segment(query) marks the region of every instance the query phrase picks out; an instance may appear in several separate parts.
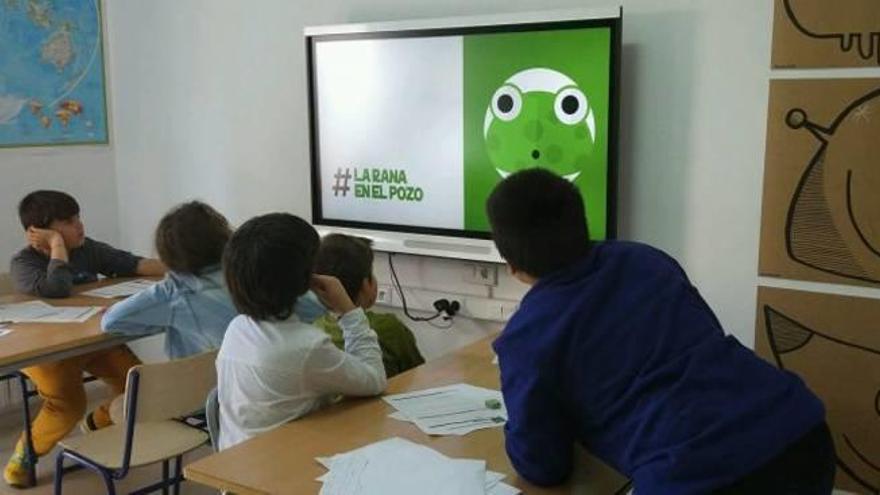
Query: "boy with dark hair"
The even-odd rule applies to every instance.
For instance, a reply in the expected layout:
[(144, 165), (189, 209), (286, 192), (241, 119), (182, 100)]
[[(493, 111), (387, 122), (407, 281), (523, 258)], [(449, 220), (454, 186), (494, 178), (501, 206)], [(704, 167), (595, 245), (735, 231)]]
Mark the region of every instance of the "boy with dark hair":
[[(274, 213), (250, 219), (234, 233), (225, 250), (223, 262), (225, 277), (233, 302), (241, 314), (230, 323), (217, 358), (218, 392), (220, 407), (220, 448), (225, 449), (304, 415), (332, 401), (339, 395), (377, 395), (385, 389), (386, 378), (376, 334), (370, 328), (364, 311), (353, 303), (336, 277), (313, 274), (314, 258), (319, 246), (318, 233), (305, 221), (290, 214)], [(299, 317), (295, 308), (310, 287), (327, 307), (341, 315), (339, 323), (343, 330), (345, 351), (337, 349), (324, 332)]]
[(102, 318), (102, 328), (108, 332), (131, 335), (146, 335), (160, 331), (166, 331), (165, 350), (169, 358), (176, 359), (219, 348), (228, 325), (237, 313), (226, 288), (221, 267), (223, 249), (231, 236), (232, 230), (226, 218), (207, 204), (197, 201), (191, 201), (175, 207), (160, 220), (155, 233), (155, 246), (161, 260), (170, 270), (164, 279), (150, 288), (112, 306)]
[(539, 485), (561, 484), (571, 473), (573, 444), (579, 443), (634, 481), (636, 494), (721, 494), (796, 493), (800, 495), (826, 495), (832, 492), (836, 460), (822, 404), (795, 375), (769, 365), (722, 331), (720, 323), (674, 259), (646, 245), (624, 242), (589, 243), (581, 193), (569, 182), (543, 169), (530, 169), (514, 174), (499, 184), (489, 198), (487, 208), (495, 243), (516, 278), (532, 286), (494, 346), (499, 358), (503, 393), (510, 419), (505, 427), (507, 453), (519, 474)]
[[(108, 276), (157, 275), (164, 273), (164, 267), (159, 261), (140, 258), (85, 236), (79, 205), (73, 197), (60, 191), (35, 191), (24, 197), (19, 206), (19, 216), (30, 246), (17, 253), (12, 259), (10, 269), (17, 292), (44, 297), (69, 297), (73, 285), (96, 281), (98, 273)], [(21, 370), (34, 382), (44, 403), (32, 425), (32, 439), (36, 456), (44, 455), (72, 430), (85, 413), (87, 397), (81, 380), (84, 370), (109, 384), (114, 395), (122, 394), (128, 369), (140, 362), (125, 345), (112, 348)], [(28, 483), (29, 460), (25, 454), (23, 440), (19, 441), (4, 471), (4, 480), (13, 487), (25, 487)], [(83, 429), (92, 430), (111, 425), (109, 410), (112, 398), (84, 418)]]
[[(374, 256), (370, 240), (341, 234), (329, 234), (323, 238), (316, 257), (315, 268), (316, 273), (334, 276), (339, 279), (348, 295), (355, 304), (365, 310), (371, 328), (377, 333), (383, 356), (383, 363), (388, 378), (420, 365), (425, 362), (416, 344), (415, 336), (394, 314), (380, 314), (368, 310), (376, 303), (377, 293), (377, 282), (373, 272)], [(341, 329), (334, 319), (328, 316), (314, 323), (326, 332), (337, 347), (343, 348), (344, 342)]]
[(29, 246), (15, 255), (11, 261), (10, 270), (16, 290), (21, 293), (50, 298), (69, 297), (73, 285), (97, 281), (98, 274), (110, 277), (125, 276), (156, 276), (164, 274), (166, 268), (157, 260), (141, 258), (86, 237), (80, 215), (79, 205), (73, 197), (63, 192), (42, 190), (33, 192), (23, 198), (19, 205), (19, 217), (26, 234)]

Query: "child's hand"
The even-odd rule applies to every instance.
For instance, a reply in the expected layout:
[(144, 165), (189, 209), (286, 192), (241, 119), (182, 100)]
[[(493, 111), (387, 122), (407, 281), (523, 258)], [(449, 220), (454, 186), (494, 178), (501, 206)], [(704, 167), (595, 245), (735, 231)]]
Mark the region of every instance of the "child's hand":
[(356, 307), (346, 292), (340, 281), (335, 277), (323, 275), (312, 275), (311, 288), (321, 301), (325, 305), (333, 311), (340, 314), (344, 314), (356, 309)]
[(28, 227), (26, 235), (28, 243), (35, 249), (44, 253), (47, 254), (51, 251), (53, 245), (64, 244), (63, 238), (59, 232), (51, 229), (42, 229), (34, 227)]

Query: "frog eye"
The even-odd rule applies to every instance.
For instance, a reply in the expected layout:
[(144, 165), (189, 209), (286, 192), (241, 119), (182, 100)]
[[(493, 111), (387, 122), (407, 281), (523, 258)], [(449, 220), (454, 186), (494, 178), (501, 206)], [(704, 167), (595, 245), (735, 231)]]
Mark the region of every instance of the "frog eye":
[(571, 87), (561, 90), (556, 96), (554, 106), (555, 113), (560, 122), (569, 125), (574, 125), (578, 123), (583, 122), (587, 115), (589, 108), (587, 99), (583, 92), (576, 88)]
[(516, 118), (520, 113), (522, 106), (522, 95), (516, 87), (510, 85), (506, 85), (499, 88), (492, 97), (492, 102), (491, 106), (493, 114), (499, 119), (503, 121), (510, 121)]

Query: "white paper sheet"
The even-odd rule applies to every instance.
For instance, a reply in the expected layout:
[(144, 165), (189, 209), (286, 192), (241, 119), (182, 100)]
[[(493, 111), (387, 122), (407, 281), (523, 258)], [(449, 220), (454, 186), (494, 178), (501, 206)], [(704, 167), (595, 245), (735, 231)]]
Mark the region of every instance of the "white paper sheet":
[[(431, 435), (463, 435), (479, 429), (503, 426), (507, 419), (507, 413), (504, 407), (502, 394), (498, 391), (473, 386), (466, 384), (453, 385), (388, 396), (382, 398), (410, 421), (414, 423), (424, 432)], [(497, 401), (501, 408), (494, 409), (487, 406), (487, 401)], [(391, 415), (396, 419), (400, 419), (400, 415)]]
[(485, 495), (488, 481), (484, 460), (451, 459), (431, 449), (400, 438), (392, 438), (328, 459), (318, 459), (323, 464), (329, 464), (329, 473), (324, 477), (325, 483), (320, 493), (324, 495), (396, 495), (400, 494), (439, 495)]
[(123, 298), (133, 295), (154, 285), (156, 282), (142, 279), (138, 279), (119, 283), (98, 288), (82, 293), (82, 295), (93, 297), (106, 298)]
[(77, 306), (73, 307), (53, 306), (41, 301), (28, 301), (28, 302), (0, 305), (0, 321), (19, 323), (82, 323), (102, 309), (94, 306)]
[(486, 491), (487, 495), (518, 495), (522, 492), (517, 488), (512, 486), (505, 483), (498, 483)]

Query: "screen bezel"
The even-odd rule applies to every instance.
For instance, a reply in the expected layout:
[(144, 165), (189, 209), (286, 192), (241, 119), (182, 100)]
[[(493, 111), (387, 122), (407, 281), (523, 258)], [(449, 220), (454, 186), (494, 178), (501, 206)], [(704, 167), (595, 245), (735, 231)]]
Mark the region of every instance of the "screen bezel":
[(619, 105), (621, 38), (622, 19), (620, 15), (613, 17), (568, 20), (536, 21), (473, 26), (378, 30), (366, 32), (347, 32), (323, 34), (305, 34), (306, 50), (310, 151), (312, 223), (317, 226), (339, 227), (408, 234), (418, 234), (457, 238), (491, 240), (491, 232), (431, 227), (325, 218), (323, 214), (320, 174), (321, 166), (318, 148), (319, 138), (319, 125), (317, 111), (318, 92), (314, 59), (315, 43), (324, 41), (404, 38), (447, 36), (593, 28), (609, 28), (611, 33), (609, 80), (609, 129), (607, 155), (606, 232), (604, 240), (615, 239), (617, 235), (617, 187), (619, 151)]

